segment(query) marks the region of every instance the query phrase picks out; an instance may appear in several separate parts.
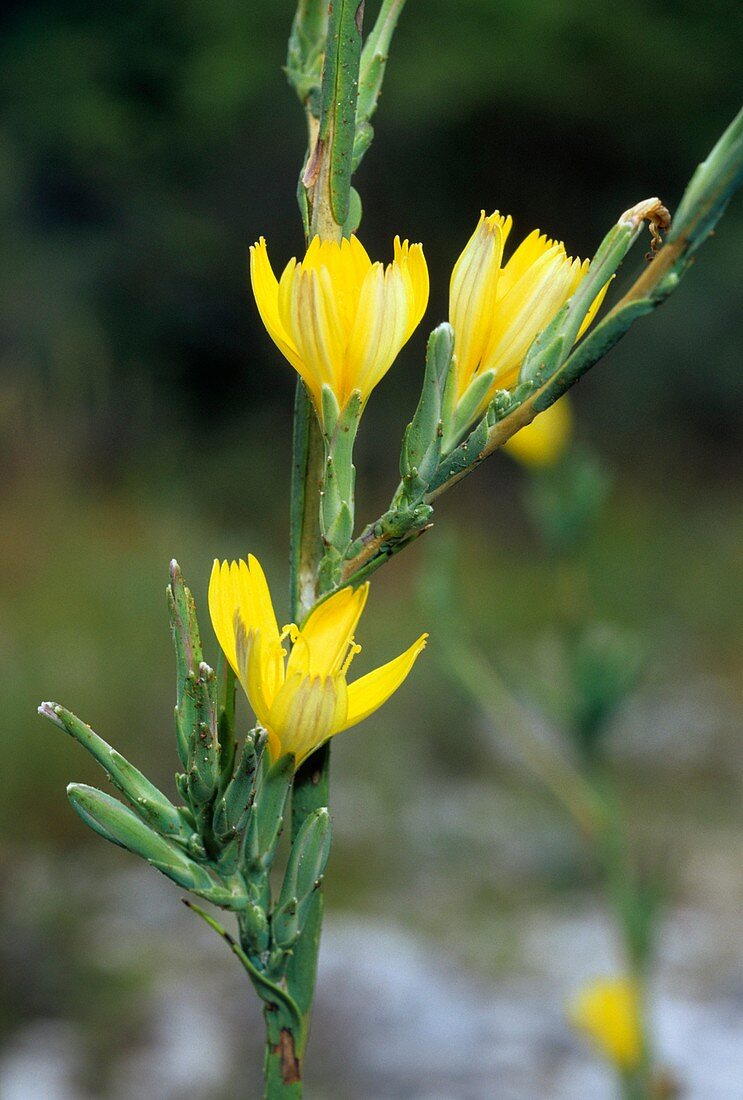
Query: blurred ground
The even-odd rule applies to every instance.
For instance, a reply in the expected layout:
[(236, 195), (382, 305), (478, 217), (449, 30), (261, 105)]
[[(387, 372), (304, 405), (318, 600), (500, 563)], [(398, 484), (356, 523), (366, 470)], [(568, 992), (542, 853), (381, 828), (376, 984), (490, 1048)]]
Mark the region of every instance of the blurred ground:
[[(173, 670), (164, 604), (167, 560), (177, 555), (196, 596), (213, 658), (204, 600), (212, 557), (257, 553), (286, 618), (286, 502), (292, 378), (260, 327), (245, 287), (246, 246), (264, 232), (279, 266), (301, 246), (293, 193), (303, 140), (301, 119), (279, 72), (292, 5), (261, 3), (54, 3), (8, 5), (0, 54), (0, 301), (0, 667), (2, 671), (2, 951), (8, 980), (0, 998), (2, 1100), (117, 1100), (125, 1096), (227, 1099), (258, 1065), (260, 1023), (252, 996), (223, 947), (180, 906), (176, 889), (85, 832), (63, 797), (67, 780), (100, 781), (93, 764), (34, 711), (48, 697), (68, 705), (168, 789), (173, 777)], [(363, 728), (338, 741), (333, 762), (334, 849), (319, 1006), (308, 1071), (310, 1096), (357, 1100), (608, 1097), (608, 1075), (562, 1022), (562, 1000), (588, 975), (614, 966), (614, 950), (589, 861), (559, 813), (523, 773), (487, 723), (441, 672), (436, 623), (412, 596), (436, 530), (378, 575), (363, 626), (359, 673), (430, 629), (432, 642), (403, 691)], [(648, 653), (638, 696), (616, 721), (611, 745), (638, 846), (668, 872), (669, 912), (655, 988), (659, 1051), (695, 1100), (743, 1097), (739, 1039), (743, 1006), (741, 875), (743, 501), (740, 494), (743, 397), (739, 276), (743, 212), (738, 198), (676, 296), (635, 330), (579, 388), (575, 403), (579, 434), (602, 456), (614, 479), (613, 497), (582, 561), (596, 616), (639, 632)], [(448, 272), (482, 205), (512, 211), (520, 232), (539, 224), (585, 256), (621, 211), (650, 193), (676, 204), (686, 179), (735, 111), (743, 17), (738, 4), (636, 3), (622, 9), (594, 4), (468, 0), (456, 7), (434, 0), (404, 14), (372, 147), (358, 181), (365, 206), (362, 238), (381, 256), (396, 231), (424, 241), (434, 284), (426, 321), (370, 404), (358, 444), (359, 514), (364, 521), (383, 508), (395, 484), (397, 439), (413, 408), (427, 330), (445, 314)], [(557, 576), (531, 532), (522, 501), (525, 474), (496, 456), (437, 510), (438, 531), (457, 536), (460, 596), (475, 640), (495, 658), (548, 664)], [(623, 280), (643, 264), (639, 250)]]

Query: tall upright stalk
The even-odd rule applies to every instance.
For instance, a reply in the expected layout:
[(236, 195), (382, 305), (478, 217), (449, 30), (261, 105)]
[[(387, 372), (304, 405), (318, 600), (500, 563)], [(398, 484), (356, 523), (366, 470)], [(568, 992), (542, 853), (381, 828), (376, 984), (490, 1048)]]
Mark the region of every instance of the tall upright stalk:
[[(299, 200), (305, 226), (306, 244), (316, 236), (324, 239), (341, 240), (350, 205), (352, 156), (356, 130), (356, 113), (361, 55), (363, 0), (341, 0), (328, 8), (319, 110), (309, 95), (305, 101), (309, 144), (299, 188)], [(298, 381), (295, 399), (291, 499), (291, 616), (296, 623), (302, 622), (320, 595), (320, 565), (323, 553), (320, 531), (320, 495), (324, 471), (325, 445), (320, 426), (304, 382)], [(286, 980), (303, 1018), (305, 1038), (309, 1029), (316, 977), (324, 901), (322, 888), (317, 890), (301, 936), (295, 946)], [(327, 743), (310, 756), (295, 774), (292, 793), (291, 834), (293, 842), (309, 815), (328, 804), (330, 748)], [(320, 27), (316, 4), (300, 4), (297, 18), (309, 20), (309, 30), (316, 35)], [(267, 1079), (267, 1097), (301, 1094), (281, 1092)], [(269, 1032), (268, 1047), (276, 1044)]]

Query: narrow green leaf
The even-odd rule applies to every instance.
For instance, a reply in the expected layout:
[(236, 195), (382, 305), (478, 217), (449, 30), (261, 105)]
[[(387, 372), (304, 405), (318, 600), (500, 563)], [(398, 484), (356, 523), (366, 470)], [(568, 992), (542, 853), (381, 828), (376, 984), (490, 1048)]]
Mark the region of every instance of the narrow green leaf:
[(71, 805), (86, 824), (104, 838), (146, 860), (179, 885), (221, 906), (238, 909), (245, 905), (247, 899), (218, 885), (206, 869), (188, 858), (179, 847), (151, 830), (128, 808), (107, 794), (87, 785), (73, 783), (68, 786), (67, 791)]
[(362, 41), (363, 0), (334, 0), (329, 9), (327, 42), (323, 69), (322, 92), (322, 110), (320, 122), (319, 139), (324, 152), (330, 157), (330, 199), (333, 216), (337, 225), (343, 227), (348, 220), (359, 71)]
[(141, 819), (160, 833), (184, 844), (188, 842), (192, 831), (181, 813), (162, 792), (151, 783), (145, 776), (87, 725), (65, 708), (55, 703), (45, 701), (38, 709), (40, 714), (65, 731), (87, 750), (105, 770), (114, 784), (124, 796)]

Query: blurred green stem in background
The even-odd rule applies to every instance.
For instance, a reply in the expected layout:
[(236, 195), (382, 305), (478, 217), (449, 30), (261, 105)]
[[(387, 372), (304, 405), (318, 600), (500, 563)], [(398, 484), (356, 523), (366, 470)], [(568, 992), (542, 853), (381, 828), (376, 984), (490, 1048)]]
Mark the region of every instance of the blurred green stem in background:
[(624, 974), (637, 993), (637, 1058), (631, 1066), (616, 1064), (618, 1082), (625, 1100), (652, 1100), (655, 1075), (647, 1018), (646, 994), (662, 890), (659, 882), (645, 882), (638, 873), (615, 781), (606, 755), (610, 720), (634, 690), (641, 663), (641, 649), (636, 640), (618, 629), (593, 621), (589, 579), (580, 557), (606, 505), (610, 480), (592, 455), (575, 447), (553, 465), (531, 471), (526, 501), (544, 552), (555, 574), (553, 619), (558, 632), (560, 662), (557, 688), (546, 690), (530, 668), (516, 670), (509, 680), (469, 639), (469, 632), (452, 586), (457, 550), (451, 543), (445, 556), (437, 554), (421, 584), (422, 597), (437, 620), (444, 623), (437, 649), (442, 667), (489, 716), (500, 740), (505, 739), (532, 776), (565, 808), (593, 855), (603, 894), (610, 909), (622, 951)]

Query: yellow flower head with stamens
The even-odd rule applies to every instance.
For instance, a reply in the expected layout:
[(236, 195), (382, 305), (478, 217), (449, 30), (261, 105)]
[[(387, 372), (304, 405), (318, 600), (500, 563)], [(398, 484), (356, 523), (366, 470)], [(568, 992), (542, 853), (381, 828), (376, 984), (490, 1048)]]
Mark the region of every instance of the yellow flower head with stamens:
[[(455, 264), (450, 281), (449, 320), (455, 335), (455, 404), (459, 403), (472, 383), (488, 371), (493, 371), (492, 383), (473, 412), (472, 421), (483, 414), (497, 390), (513, 386), (530, 345), (572, 295), (588, 271), (589, 262), (568, 257), (563, 242), (554, 242), (536, 229), (524, 239), (504, 265), (503, 260), (504, 247), (512, 226), (512, 219), (496, 212), (487, 217), (483, 211), (475, 231)], [(582, 334), (591, 322), (604, 297), (605, 286), (593, 302), (578, 335)]]
[(428, 301), (429, 285), (428, 272), (421, 245), (394, 240), (394, 261), (385, 267), (381, 262), (372, 262), (359, 240), (354, 236), (340, 242), (312, 239), (303, 261), (290, 260), (278, 281), (271, 266), (264, 237), (250, 249), (251, 281), (258, 309), (269, 335), (306, 384), (320, 416), (322, 385), (331, 387), (341, 411), (354, 390), (359, 390), (364, 404), (376, 385), (380, 382), (422, 318)]
[(577, 1028), (587, 1033), (605, 1056), (622, 1070), (630, 1070), (638, 1065), (642, 1056), (642, 1044), (639, 997), (636, 983), (624, 978), (595, 980), (581, 989), (568, 1008), (571, 1023)]
[(504, 449), (513, 458), (525, 466), (533, 468), (545, 468), (555, 465), (563, 456), (569, 447), (573, 432), (573, 416), (568, 396), (563, 396), (545, 410), (537, 415), (534, 420), (516, 432), (504, 445)]
[[(216, 637), (245, 692), (261, 726), (267, 731), (269, 752), (274, 761), (287, 753), (293, 754), (297, 766), (315, 749), (334, 735), (355, 725), (376, 711), (401, 686), (426, 643), (426, 633), (398, 657), (348, 685), (347, 676), (350, 663), (360, 649), (353, 636), (368, 596), (368, 582), (357, 589), (343, 588), (313, 609), (301, 630), (292, 624), (279, 631), (265, 575), (258, 561), (250, 555), (248, 562), (214, 562), (209, 588), (209, 608)], [(282, 643), (288, 638), (292, 642), (288, 660)]]

